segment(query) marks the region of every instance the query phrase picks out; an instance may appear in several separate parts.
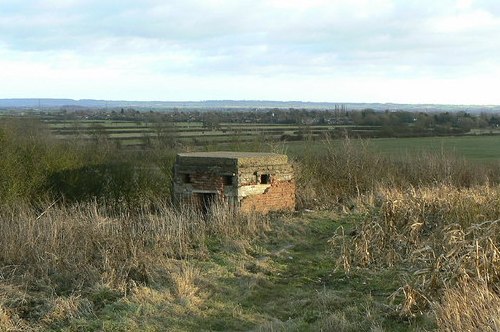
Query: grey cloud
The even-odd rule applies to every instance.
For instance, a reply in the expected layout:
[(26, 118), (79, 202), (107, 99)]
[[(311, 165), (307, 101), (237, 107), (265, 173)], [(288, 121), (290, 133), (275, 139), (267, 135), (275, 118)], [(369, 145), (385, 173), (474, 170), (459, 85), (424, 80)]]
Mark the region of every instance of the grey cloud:
[[(467, 70), (468, 65), (491, 61), (495, 62), (500, 46), (495, 41), (500, 31), (498, 26), (485, 30), (457, 34), (436, 32), (429, 28), (429, 22), (436, 17), (456, 14), (453, 1), (393, 1), (389, 9), (364, 17), (360, 16), (345, 2), (345, 6), (330, 6), (299, 11), (283, 9), (278, 11), (270, 8), (265, 1), (231, 1), (218, 8), (200, 0), (170, 1), (76, 1), (70, 6), (54, 6), (54, 2), (40, 1), (25, 1), (21, 4), (10, 1), (0, 4), (0, 42), (12, 50), (49, 52), (70, 51), (90, 57), (104, 57), (123, 56), (146, 53), (159, 55), (152, 65), (155, 70), (168, 72), (173, 70), (198, 72), (251, 73), (266, 75), (294, 72), (324, 75), (331, 75), (341, 72), (389, 73), (397, 67), (411, 67), (414, 74), (431, 72), (453, 67), (457, 74)], [(193, 55), (193, 59), (183, 64), (171, 64), (162, 60), (162, 54), (171, 52)], [(486, 10), (498, 19), (500, 15), (500, 6), (494, 1), (480, 0), (475, 7)]]

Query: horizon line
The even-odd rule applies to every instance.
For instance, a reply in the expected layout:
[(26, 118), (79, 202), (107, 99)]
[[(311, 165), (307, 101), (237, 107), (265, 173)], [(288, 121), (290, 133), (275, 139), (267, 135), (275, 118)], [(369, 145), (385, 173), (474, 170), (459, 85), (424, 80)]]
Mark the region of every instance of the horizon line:
[(378, 101), (368, 102), (364, 101), (360, 102), (350, 101), (314, 101), (292, 100), (255, 99), (215, 99), (193, 100), (138, 100), (116, 99), (105, 99), (83, 98), (65, 98), (43, 97), (18, 97), (10, 98), (0, 98), (0, 101), (19, 101), (23, 100), (38, 101), (49, 100), (53, 101), (64, 100), (68, 100), (78, 102), (90, 101), (103, 102), (110, 102), (117, 103), (121, 102), (130, 103), (199, 103), (222, 102), (232, 102), (239, 103), (243, 102), (272, 103), (284, 103), (282, 104), (290, 103), (313, 104), (333, 104), (337, 105), (350, 104), (369, 104), (392, 105), (410, 105), (421, 106), (425, 105), (440, 106), (471, 106), (494, 107), (500, 106), (500, 104), (474, 104), (452, 103), (434, 103), (424, 102), (420, 103), (406, 102), (408, 103), (400, 102), (392, 102), (388, 101), (384, 102)]

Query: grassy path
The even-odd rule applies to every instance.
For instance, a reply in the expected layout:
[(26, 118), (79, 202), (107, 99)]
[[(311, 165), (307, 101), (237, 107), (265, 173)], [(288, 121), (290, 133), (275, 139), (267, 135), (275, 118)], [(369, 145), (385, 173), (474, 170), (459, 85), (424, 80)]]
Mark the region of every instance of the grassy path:
[(358, 271), (347, 276), (341, 271), (334, 272), (334, 255), (331, 251), (328, 241), (341, 225), (348, 231), (355, 221), (347, 218), (340, 221), (331, 213), (322, 213), (316, 212), (290, 218), (281, 224), (276, 224), (272, 232), (264, 238), (247, 245), (232, 245), (240, 248), (239, 253), (226, 247), (215, 253), (212, 261), (219, 262), (208, 271), (223, 271), (223, 279), (212, 275), (220, 293), (210, 295), (206, 309), (219, 306), (221, 310), (212, 316), (202, 316), (198, 322), (200, 328), (208, 330), (307, 331), (352, 331), (373, 330), (388, 331), (415, 330), (417, 326), (422, 324), (432, 328), (432, 322), (415, 322), (401, 319), (388, 304), (388, 298), (399, 286), (400, 281), (394, 271)]
[(105, 287), (85, 296), (93, 300), (95, 310), (92, 315), (82, 315), (52, 324), (53, 330), (71, 331), (86, 330), (115, 331), (362, 331), (402, 331), (429, 330), (434, 328), (432, 320), (411, 321), (400, 318), (388, 302), (388, 297), (399, 287), (401, 280), (395, 271), (353, 271), (348, 277), (343, 271), (334, 271), (335, 256), (328, 241), (341, 225), (348, 232), (356, 220), (355, 216), (340, 218), (331, 212), (314, 212), (290, 216), (280, 216), (271, 221), (271, 230), (265, 235), (252, 239), (235, 239), (228, 241), (207, 238), (207, 252), (188, 260), (172, 260), (166, 264), (164, 277), (156, 277), (149, 285), (138, 285), (125, 293), (118, 293)]

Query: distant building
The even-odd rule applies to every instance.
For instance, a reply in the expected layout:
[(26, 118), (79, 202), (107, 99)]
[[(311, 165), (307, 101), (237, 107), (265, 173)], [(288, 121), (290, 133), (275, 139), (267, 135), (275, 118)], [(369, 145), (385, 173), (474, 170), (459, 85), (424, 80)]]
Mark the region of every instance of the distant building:
[(269, 153), (231, 152), (197, 152), (195, 153), (181, 153), (177, 155), (174, 171), (173, 183), (174, 199), (178, 204), (188, 204), (199, 208), (206, 212), (209, 208), (211, 203), (219, 199), (244, 212), (256, 211), (264, 213), (281, 210), (295, 210), (295, 183), (293, 169), (289, 163), (287, 155)]

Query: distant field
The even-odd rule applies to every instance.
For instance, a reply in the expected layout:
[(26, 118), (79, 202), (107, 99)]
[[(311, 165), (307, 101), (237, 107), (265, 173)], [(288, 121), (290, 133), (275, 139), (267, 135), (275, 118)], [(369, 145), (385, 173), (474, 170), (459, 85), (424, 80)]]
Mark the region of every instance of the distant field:
[(200, 122), (179, 122), (171, 123), (167, 122), (98, 120), (49, 120), (45, 122), (53, 134), (63, 140), (77, 135), (79, 139), (92, 139), (98, 135), (101, 138), (106, 137), (111, 140), (118, 141), (124, 146), (143, 146), (145, 139), (154, 139), (160, 136), (167, 136), (185, 144), (192, 144), (202, 146), (207, 143), (216, 142), (224, 143), (239, 142), (248, 142), (256, 140), (269, 141), (292, 140), (300, 140), (305, 137), (319, 139), (334, 132), (338, 132), (347, 128), (353, 132), (371, 132), (375, 127), (363, 126), (328, 125), (300, 125), (245, 123), (221, 123), (214, 128), (207, 128)]
[[(405, 155), (425, 152), (436, 153), (450, 153), (470, 160), (479, 161), (500, 161), (500, 136), (461, 136), (459, 137), (430, 137), (408, 138), (383, 138), (362, 140), (366, 144), (368, 149), (393, 157), (405, 156)], [(309, 142), (290, 142), (285, 145), (290, 154), (295, 155), (303, 153), (304, 149), (318, 153), (325, 152), (325, 142)], [(330, 144), (341, 144), (340, 141), (333, 140)]]
[(375, 149), (380, 152), (386, 154), (402, 154), (419, 152), (423, 151), (441, 153), (441, 152), (452, 153), (466, 158), (472, 160), (489, 161), (500, 160), (500, 136), (464, 136), (460, 137), (435, 137), (413, 138), (389, 139), (377, 139), (371, 140)]
[[(77, 136), (81, 139), (93, 139), (96, 135), (120, 142), (122, 146), (137, 147), (143, 146), (146, 140), (155, 140), (159, 135), (170, 138), (187, 145), (196, 145), (202, 147), (208, 144), (216, 144), (213, 148), (223, 149), (232, 148), (232, 144), (250, 143), (255, 141), (266, 142), (283, 142), (283, 147), (292, 155), (301, 155), (307, 148), (307, 152), (320, 153), (326, 150), (322, 140), (327, 134), (340, 133), (345, 129), (349, 129), (352, 135), (363, 134), (370, 135), (377, 127), (364, 126), (326, 125), (297, 125), (245, 123), (220, 123), (216, 129), (205, 128), (201, 122), (189, 122), (159, 123), (144, 121), (85, 120), (61, 120), (59, 121), (45, 121), (55, 136), (64, 139)], [(443, 137), (390, 138), (376, 138), (363, 140), (370, 150), (393, 157), (397, 157), (424, 152), (437, 153), (452, 153), (470, 160), (481, 161), (500, 161), (500, 135), (479, 136), (479, 134), (497, 134), (497, 131), (482, 132), (474, 129), (469, 136)], [(331, 144), (340, 144), (338, 140), (333, 140)]]

